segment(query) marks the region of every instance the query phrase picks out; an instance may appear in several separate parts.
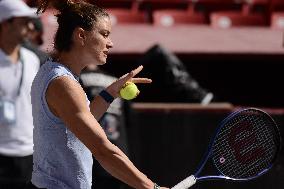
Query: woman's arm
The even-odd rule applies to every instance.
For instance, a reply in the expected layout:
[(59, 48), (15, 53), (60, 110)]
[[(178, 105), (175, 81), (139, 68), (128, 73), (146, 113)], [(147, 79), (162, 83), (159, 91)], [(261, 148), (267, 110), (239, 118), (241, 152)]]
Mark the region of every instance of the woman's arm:
[[(151, 83), (152, 81), (151, 79), (145, 78), (134, 78), (143, 68), (143, 66), (139, 66), (139, 67), (124, 75), (117, 80), (105, 89), (111, 96), (115, 98), (119, 97), (119, 92), (123, 85), (128, 81), (130, 81), (136, 83)], [(90, 104), (90, 108), (91, 112), (97, 120), (100, 120), (101, 116), (105, 113), (108, 108), (110, 104), (103, 99), (103, 98), (99, 95), (94, 98), (94, 99)]]
[[(54, 79), (49, 86), (46, 93), (46, 97), (49, 107), (53, 113), (63, 120), (66, 125), (90, 150), (103, 167), (111, 174), (115, 177), (123, 181), (134, 188), (143, 189), (153, 189), (155, 184), (136, 168), (121, 150), (120, 150), (108, 140), (103, 130), (88, 108), (86, 101), (85, 94), (79, 83), (65, 76), (61, 76), (61, 77)], [(99, 106), (95, 108), (99, 108)]]

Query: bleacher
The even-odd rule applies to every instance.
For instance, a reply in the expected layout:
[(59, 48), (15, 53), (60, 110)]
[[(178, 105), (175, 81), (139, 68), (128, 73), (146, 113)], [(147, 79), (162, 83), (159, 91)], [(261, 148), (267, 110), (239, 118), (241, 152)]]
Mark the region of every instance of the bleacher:
[[(166, 47), (170, 50), (177, 53), (206, 52), (228, 52), (241, 52), (243, 45), (248, 53), (270, 53), (272, 51), (278, 54), (282, 52), (282, 47), (278, 43), (282, 43), (281, 33), (284, 28), (284, 1), (280, 0), (102, 0), (98, 1), (90, 0), (105, 8), (109, 12), (113, 26), (112, 38), (115, 43), (112, 53), (128, 53), (134, 51), (134, 53), (139, 53), (143, 52), (152, 45), (153, 42), (171, 43)], [(201, 44), (204, 48), (190, 48), (182, 44), (174, 44), (162, 33), (169, 32), (171, 34), (176, 33), (183, 36), (183, 32), (191, 34), (193, 30), (193, 35), (200, 34), (203, 40), (194, 42), (196, 44)], [(45, 26), (44, 39), (45, 42), (42, 48), (48, 51), (52, 48), (53, 35), (57, 26), (55, 18), (50, 9), (41, 16)], [(211, 42), (207, 42), (208, 38), (215, 37), (217, 42), (222, 36), (233, 33), (231, 39), (240, 40), (232, 46), (235, 40), (224, 41), (220, 49), (215, 49)], [(126, 44), (119, 42), (124, 40), (125, 36), (132, 37), (133, 44), (128, 48)], [(226, 32), (213, 29), (232, 29), (237, 29)], [(124, 35), (131, 32), (139, 32), (135, 35), (140, 38), (130, 35)], [(235, 31), (244, 37), (237, 38), (234, 33)], [(153, 31), (155, 33), (161, 33), (161, 40), (160, 36), (152, 35)], [(29, 4), (35, 6), (32, 0), (28, 0)], [(274, 46), (264, 39), (271, 39), (270, 43), (274, 43)], [(150, 35), (145, 36), (145, 31), (149, 31)], [(258, 35), (263, 35), (262, 39), (257, 38)], [(136, 28), (142, 29), (143, 33), (141, 33)], [(272, 37), (277, 36), (278, 42)], [(262, 43), (268, 43), (265, 47)], [(256, 26), (258, 30), (253, 31)], [(143, 45), (134, 45), (135, 43)], [(190, 42), (185, 39), (186, 43)]]
[[(101, 1), (93, 0), (89, 0), (89, 2), (93, 2), (108, 10), (110, 14), (114, 17), (116, 21), (114, 24), (122, 24), (145, 23), (157, 25), (170, 26), (182, 23), (183, 24), (206, 24), (215, 27), (227, 28), (237, 26), (260, 26), (269, 27), (277, 29), (283, 29), (284, 27), (283, 21), (284, 7), (284, 0), (99, 0)], [(29, 5), (34, 6), (36, 5), (35, 0), (25, 0)]]
[[(237, 26), (264, 26), (279, 29), (283, 29), (282, 23), (283, 21), (283, 16), (281, 16), (284, 11), (284, 1), (278, 0), (107, 0), (105, 1), (96, 1), (96, 3), (109, 10), (112, 15), (117, 18), (118, 22), (115, 24), (124, 23), (133, 23), (133, 20), (129, 21), (124, 19), (125, 15), (131, 16), (136, 15), (145, 15), (149, 24), (168, 26), (182, 23), (191, 24), (207, 24), (216, 27), (227, 28)], [(145, 20), (137, 19), (136, 23), (145, 23)]]

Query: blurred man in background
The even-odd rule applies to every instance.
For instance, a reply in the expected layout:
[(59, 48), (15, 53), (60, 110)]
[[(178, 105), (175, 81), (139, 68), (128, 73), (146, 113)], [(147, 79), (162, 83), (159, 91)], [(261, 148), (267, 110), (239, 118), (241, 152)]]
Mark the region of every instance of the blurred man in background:
[(0, 189), (6, 189), (21, 188), (25, 186), (25, 183), (31, 179), (33, 146), (33, 130), (32, 113), (30, 93), (31, 85), (35, 75), (39, 67), (39, 58), (32, 52), (21, 46), (29, 32), (29, 26), (30, 18), (36, 17), (34, 10), (29, 7), (21, 0), (1, 0), (0, 3)]

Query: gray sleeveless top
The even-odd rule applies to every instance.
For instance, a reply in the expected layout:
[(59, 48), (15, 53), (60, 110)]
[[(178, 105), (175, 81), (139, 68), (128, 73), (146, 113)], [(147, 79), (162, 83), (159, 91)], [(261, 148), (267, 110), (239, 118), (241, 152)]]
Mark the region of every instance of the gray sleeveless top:
[[(78, 83), (78, 79), (68, 68), (61, 64), (49, 60), (44, 64), (42, 65), (33, 82), (31, 91), (33, 119), (34, 125), (34, 154), (32, 180), (33, 184), (40, 188), (57, 189), (90, 189), (92, 180), (92, 154), (86, 147), (64, 124), (62, 120), (61, 120), (52, 113), (48, 107), (45, 95), (47, 88), (50, 82), (57, 77), (62, 76), (67, 76), (77, 81)], [(86, 97), (86, 103), (89, 103)]]

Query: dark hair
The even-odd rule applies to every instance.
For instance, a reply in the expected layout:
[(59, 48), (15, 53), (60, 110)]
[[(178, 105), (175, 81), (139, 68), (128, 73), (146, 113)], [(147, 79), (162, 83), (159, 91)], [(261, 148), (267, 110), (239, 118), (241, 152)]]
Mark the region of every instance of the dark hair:
[(107, 12), (103, 9), (95, 5), (82, 0), (39, 0), (39, 6), (37, 11), (38, 13), (43, 12), (48, 8), (54, 8), (60, 12), (57, 15), (58, 29), (56, 33), (54, 41), (55, 49), (60, 52), (63, 51), (69, 51), (72, 45), (72, 35), (75, 28), (80, 27), (85, 30), (90, 31), (98, 20), (100, 18), (109, 16)]

